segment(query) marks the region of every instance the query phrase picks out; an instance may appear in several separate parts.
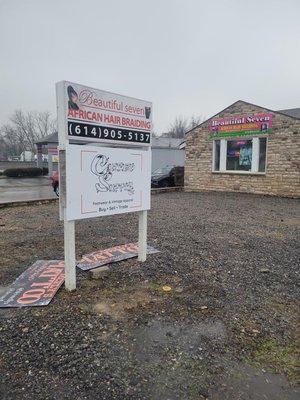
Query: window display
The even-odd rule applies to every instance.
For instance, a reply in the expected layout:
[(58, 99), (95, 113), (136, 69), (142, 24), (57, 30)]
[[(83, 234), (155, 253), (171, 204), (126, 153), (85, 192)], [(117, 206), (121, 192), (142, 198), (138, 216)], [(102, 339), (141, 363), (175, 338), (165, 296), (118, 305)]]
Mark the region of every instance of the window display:
[(244, 138), (230, 140), (224, 139), (214, 141), (214, 148), (213, 171), (217, 172), (258, 173), (264, 173), (266, 168), (266, 156), (267, 138), (254, 137), (250, 139), (242, 139)]
[(251, 170), (252, 162), (252, 140), (228, 140), (227, 143), (227, 153), (226, 166), (226, 170), (236, 170), (247, 171)]

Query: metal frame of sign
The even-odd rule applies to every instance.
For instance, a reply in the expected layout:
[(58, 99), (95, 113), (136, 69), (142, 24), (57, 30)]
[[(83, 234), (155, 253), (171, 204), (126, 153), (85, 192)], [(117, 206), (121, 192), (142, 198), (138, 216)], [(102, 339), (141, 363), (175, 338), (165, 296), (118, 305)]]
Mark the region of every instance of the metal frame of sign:
[[(65, 81), (56, 83), (57, 116), (58, 126), (59, 150), (59, 174), (60, 196), (59, 201), (60, 219), (64, 221), (64, 247), (65, 269), (65, 286), (68, 291), (76, 290), (76, 267), (75, 244), (75, 220), (67, 221), (67, 209), (68, 205), (66, 187), (66, 149), (71, 139), (84, 143), (101, 143), (115, 147), (126, 147), (132, 150), (132, 147), (141, 146), (151, 153), (152, 103), (137, 99), (103, 91), (91, 88), (78, 84)], [(81, 95), (83, 90), (90, 91), (93, 95), (99, 93), (105, 97), (113, 96), (122, 102), (130, 101), (128, 102), (134, 106), (129, 105), (127, 110), (136, 110), (142, 114), (136, 122), (141, 124), (140, 119), (143, 123), (143, 128), (124, 128), (122, 121), (127, 123), (131, 121), (128, 116), (123, 120), (120, 114), (109, 109), (106, 121), (99, 121), (102, 114), (97, 115), (98, 107), (90, 107), (96, 110), (94, 114), (86, 114), (89, 109), (89, 105), (83, 107), (84, 111), (79, 115), (79, 107), (74, 104), (73, 109), (68, 106), (68, 102), (66, 94), (69, 87), (82, 88)], [(138, 229), (138, 260), (142, 262), (146, 260), (147, 248), (147, 210), (137, 211), (139, 216)], [(91, 124), (85, 117), (93, 117), (98, 120)], [(86, 97), (82, 96), (83, 103), (80, 103), (80, 95), (78, 104), (83, 105)], [(107, 121), (113, 123), (108, 126)]]

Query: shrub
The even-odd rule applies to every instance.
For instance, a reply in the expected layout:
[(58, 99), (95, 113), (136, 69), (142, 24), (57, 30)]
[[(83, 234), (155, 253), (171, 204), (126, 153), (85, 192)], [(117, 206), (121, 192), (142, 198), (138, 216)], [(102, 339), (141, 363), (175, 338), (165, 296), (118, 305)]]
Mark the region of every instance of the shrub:
[(47, 167), (43, 167), (42, 170), (42, 175), (48, 175), (49, 171)]
[(11, 168), (4, 170), (3, 174), (8, 177), (16, 177), (14, 178), (21, 177), (34, 177), (42, 175), (42, 171), (43, 172), (41, 168), (33, 167), (30, 167), (26, 168)]

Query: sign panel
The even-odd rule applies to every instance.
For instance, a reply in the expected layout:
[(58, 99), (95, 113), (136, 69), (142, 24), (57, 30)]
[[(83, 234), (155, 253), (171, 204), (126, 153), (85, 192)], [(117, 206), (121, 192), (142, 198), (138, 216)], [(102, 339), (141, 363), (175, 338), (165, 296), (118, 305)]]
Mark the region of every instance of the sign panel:
[(213, 138), (224, 137), (231, 136), (246, 136), (256, 134), (267, 134), (272, 132), (272, 119), (273, 115), (270, 113), (264, 113), (260, 114), (256, 114), (243, 116), (234, 116), (223, 118), (212, 119), (210, 129), (212, 139)]
[(126, 149), (92, 146), (68, 145), (66, 149), (66, 199), (67, 203), (66, 212), (66, 217), (69, 221), (73, 220), (146, 210), (150, 210), (151, 170), (151, 151), (146, 149)]
[(68, 139), (72, 139), (97, 142), (139, 144), (145, 146), (150, 145), (152, 124), (152, 103), (147, 101), (121, 95), (100, 90), (69, 82), (63, 81), (57, 84), (59, 119), (59, 127), (64, 126), (64, 131)]
[(48, 305), (63, 282), (65, 277), (64, 270), (64, 261), (53, 260), (49, 261), (42, 260), (38, 260), (20, 275), (13, 283), (5, 294), (0, 297), (0, 307), (10, 307), (43, 306)]
[[(150, 207), (151, 173), (151, 153), (152, 103), (142, 100), (96, 89), (66, 81), (60, 81), (56, 86), (59, 147), (60, 210), (60, 218), (64, 220), (64, 231), (66, 283), (66, 288), (73, 291), (76, 287), (75, 248), (75, 220), (131, 212), (139, 212), (139, 244), (138, 255), (140, 261), (145, 261), (147, 246), (147, 211)], [(102, 148), (94, 146), (74, 145), (81, 142), (106, 143)], [(118, 146), (127, 148), (108, 148), (107, 144)]]
[[(108, 264), (136, 257), (138, 256), (138, 243), (130, 243), (122, 245), (116, 246), (103, 250), (96, 251), (92, 253), (83, 256), (79, 263), (77, 265), (80, 269), (85, 271)], [(148, 244), (147, 249), (147, 254), (154, 254), (160, 252)]]

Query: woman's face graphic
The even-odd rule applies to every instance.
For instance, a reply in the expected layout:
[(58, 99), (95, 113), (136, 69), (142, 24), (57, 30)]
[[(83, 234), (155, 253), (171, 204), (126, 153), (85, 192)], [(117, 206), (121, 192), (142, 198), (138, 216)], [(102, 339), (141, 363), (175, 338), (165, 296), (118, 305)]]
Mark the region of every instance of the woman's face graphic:
[(71, 96), (71, 100), (75, 103), (77, 103), (78, 99), (78, 96), (76, 94), (72, 93)]

